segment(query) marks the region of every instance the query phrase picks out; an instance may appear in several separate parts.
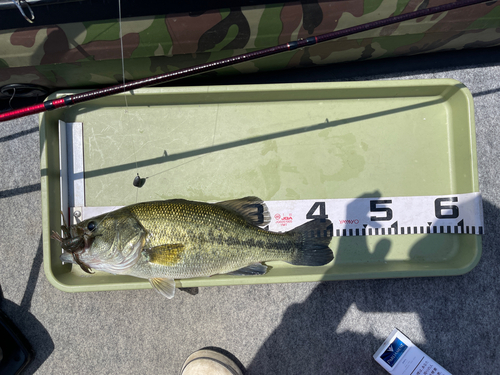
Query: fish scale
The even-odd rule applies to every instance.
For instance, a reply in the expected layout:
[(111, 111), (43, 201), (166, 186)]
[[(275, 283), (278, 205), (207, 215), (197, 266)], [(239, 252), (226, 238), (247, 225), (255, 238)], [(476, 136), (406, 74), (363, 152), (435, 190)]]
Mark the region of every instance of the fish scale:
[(67, 251), (61, 257), (62, 261), (76, 263), (86, 270), (95, 269), (117, 274), (129, 275), (148, 279), (156, 290), (170, 299), (174, 294), (175, 288), (174, 279), (199, 277), (230, 273), (234, 275), (263, 275), (268, 269), (260, 262), (283, 261), (296, 265), (315, 266), (325, 265), (334, 258), (329, 245), (331, 238), (311, 235), (311, 233), (325, 233), (331, 221), (316, 219), (285, 233), (267, 231), (257, 226), (268, 224), (270, 217), (266, 205), (258, 197), (247, 197), (241, 199), (221, 202), (213, 204), (179, 199), (139, 203), (87, 220), (71, 227), (71, 233), (85, 238), (82, 249)]
[[(290, 249), (295, 250), (297, 239), (293, 234), (280, 234), (263, 230), (248, 223), (241, 217), (219, 206), (206, 204), (195, 204), (183, 202), (173, 203), (154, 202), (137, 205), (130, 211), (141, 223), (148, 234), (145, 247), (153, 247), (160, 246), (166, 243), (175, 244), (184, 244), (185, 248), (181, 261), (175, 265), (152, 264), (148, 262), (140, 262), (132, 272), (147, 273), (149, 268), (154, 275), (163, 275), (167, 274), (174, 278), (182, 278), (204, 276), (211, 274), (229, 272), (254, 262), (275, 260), (292, 261), (294, 252)], [(170, 223), (166, 226), (162, 223), (166, 221)], [(256, 236), (263, 239), (255, 241)], [(256, 242), (262, 246), (255, 246)]]

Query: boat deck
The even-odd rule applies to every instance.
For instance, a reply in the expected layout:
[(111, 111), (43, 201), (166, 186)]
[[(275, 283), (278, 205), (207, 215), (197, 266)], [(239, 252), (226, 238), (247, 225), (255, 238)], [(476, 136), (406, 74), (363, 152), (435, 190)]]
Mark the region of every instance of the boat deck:
[[(453, 78), (465, 84), (473, 94), (475, 110), (479, 183), (484, 202), (485, 229), (482, 258), (472, 271), (462, 276), (443, 277), (210, 287), (201, 288), (196, 296), (181, 291), (170, 301), (149, 290), (66, 293), (54, 288), (45, 277), (42, 264), (40, 160), (38, 115), (0, 124), (0, 209), (2, 224), (2, 237), (0, 241), (0, 284), (4, 297), (0, 307), (14, 322), (31, 344), (37, 355), (25, 373), (56, 374), (113, 373), (128, 374), (177, 374), (185, 358), (200, 348), (210, 346), (226, 349), (236, 356), (251, 374), (386, 374), (371, 357), (395, 326), (452, 374), (494, 374), (500, 366), (496, 340), (500, 334), (499, 282), (500, 262), (500, 129), (498, 125), (500, 114), (500, 48), (486, 50), (456, 52), (256, 75), (225, 77), (218, 84), (400, 79)], [(187, 84), (196, 84), (196, 80), (190, 79)]]

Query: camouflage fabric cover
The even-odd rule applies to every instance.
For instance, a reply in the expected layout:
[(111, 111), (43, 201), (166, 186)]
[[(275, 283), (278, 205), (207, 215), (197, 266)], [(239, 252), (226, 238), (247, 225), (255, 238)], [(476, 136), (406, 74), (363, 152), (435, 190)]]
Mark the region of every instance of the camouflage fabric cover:
[[(196, 15), (184, 14), (126, 19), (122, 21), (123, 51), (126, 80), (138, 79), (232, 56), (384, 18), (446, 3), (451, 0), (347, 0), (263, 5), (243, 8), (223, 9)], [(12, 83), (34, 83), (52, 89), (94, 87), (122, 82), (121, 45), (119, 35), (119, 24), (117, 20), (62, 24), (45, 27), (31, 27), (0, 32), (0, 86)], [(365, 32), (301, 49), (221, 69), (218, 74), (238, 73), (335, 63), (457, 49), (484, 47), (500, 45), (500, 2), (489, 2)]]

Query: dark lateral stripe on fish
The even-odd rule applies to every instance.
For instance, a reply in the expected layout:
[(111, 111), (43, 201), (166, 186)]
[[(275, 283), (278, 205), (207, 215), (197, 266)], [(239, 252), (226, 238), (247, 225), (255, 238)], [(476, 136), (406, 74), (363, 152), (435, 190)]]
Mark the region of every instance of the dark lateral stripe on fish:
[(215, 229), (210, 229), (205, 233), (201, 232), (197, 233), (191, 230), (186, 232), (186, 241), (195, 242), (201, 244), (206, 244), (210, 245), (215, 244), (221, 246), (240, 246), (246, 248), (260, 248), (264, 249), (269, 248), (281, 248), (289, 244), (289, 239), (282, 237), (276, 237), (274, 232), (269, 232), (262, 229), (257, 229), (259, 235), (266, 236), (263, 238), (243, 238), (239, 236), (214, 230)]

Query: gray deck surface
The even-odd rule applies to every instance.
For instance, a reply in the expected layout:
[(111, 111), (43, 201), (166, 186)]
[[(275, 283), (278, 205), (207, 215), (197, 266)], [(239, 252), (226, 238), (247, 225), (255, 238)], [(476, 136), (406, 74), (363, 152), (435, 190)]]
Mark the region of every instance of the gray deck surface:
[[(474, 96), (480, 188), (484, 198), (485, 230), (482, 258), (476, 268), (466, 275), (451, 277), (375, 280), (202, 288), (196, 297), (179, 291), (173, 300), (167, 300), (151, 290), (101, 292), (69, 294), (58, 290), (47, 281), (42, 266), (38, 116), (34, 116), (0, 124), (0, 283), (4, 296), (0, 308), (11, 318), (33, 346), (37, 356), (25, 373), (57, 374), (177, 374), (185, 358), (194, 351), (206, 346), (220, 347), (233, 353), (251, 374), (381, 374), (386, 373), (371, 357), (394, 327), (399, 328), (416, 344), (453, 374), (494, 374), (500, 367), (499, 337), (500, 331), (499, 277), (500, 273), (500, 63), (490, 62), (466, 66), (354, 77), (350, 79), (395, 79), (454, 78), (464, 83)], [(327, 80), (335, 80), (335, 67), (322, 69)], [(317, 75), (310, 78), (306, 74), (302, 80), (318, 80)], [(304, 74), (296, 70), (286, 77)]]

